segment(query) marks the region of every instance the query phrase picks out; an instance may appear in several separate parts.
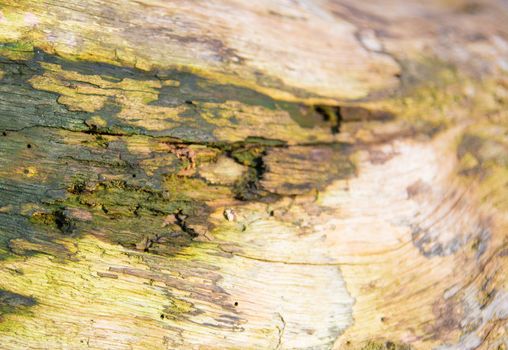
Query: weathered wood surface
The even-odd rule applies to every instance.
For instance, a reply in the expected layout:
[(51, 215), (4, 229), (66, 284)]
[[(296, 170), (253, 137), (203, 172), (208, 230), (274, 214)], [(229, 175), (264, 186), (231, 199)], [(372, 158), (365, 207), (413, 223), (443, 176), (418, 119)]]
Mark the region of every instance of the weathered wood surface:
[(26, 349), (506, 349), (508, 345), (508, 4), (504, 1), (271, 1), (108, 1), (0, 0), (0, 349)]

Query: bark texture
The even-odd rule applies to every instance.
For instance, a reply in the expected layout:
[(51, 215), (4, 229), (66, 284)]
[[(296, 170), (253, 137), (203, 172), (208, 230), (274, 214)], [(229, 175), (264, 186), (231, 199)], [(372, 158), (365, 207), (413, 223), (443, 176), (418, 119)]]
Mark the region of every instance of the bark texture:
[(356, 1), (265, 1), (215, 0), (206, 2), (143, 0), (106, 1), (0, 0), (0, 349), (341, 349), (352, 350), (460, 349), (505, 350), (508, 346), (508, 6), (504, 0)]

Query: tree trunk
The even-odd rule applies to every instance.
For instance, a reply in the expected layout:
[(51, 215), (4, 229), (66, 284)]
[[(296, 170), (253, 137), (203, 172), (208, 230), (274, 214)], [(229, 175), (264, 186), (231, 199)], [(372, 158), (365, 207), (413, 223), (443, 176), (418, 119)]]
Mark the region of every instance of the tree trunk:
[(212, 1), (106, 0), (0, 0), (0, 331), (0, 349), (489, 349), (504, 350), (508, 344), (508, 4), (503, 0), (474, 2), (454, 0), (404, 1), (216, 0)]

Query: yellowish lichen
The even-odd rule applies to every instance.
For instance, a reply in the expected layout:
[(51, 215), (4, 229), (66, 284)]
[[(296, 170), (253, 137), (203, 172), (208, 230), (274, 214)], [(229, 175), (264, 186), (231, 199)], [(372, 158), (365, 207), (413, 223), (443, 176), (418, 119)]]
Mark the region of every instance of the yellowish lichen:
[[(334, 97), (336, 93), (351, 98), (363, 96), (370, 90), (386, 84), (386, 79), (369, 79), (368, 82), (348, 74), (341, 77), (341, 83), (326, 87), (329, 97), (321, 97), (310, 92), (295, 88), (290, 85), (300, 85), (297, 79), (286, 86), (280, 72), (264, 72), (263, 79), (259, 79), (259, 69), (240, 62), (235, 63), (236, 70), (234, 74), (229, 73), (229, 64), (217, 64), (216, 60), (208, 60), (199, 58), (186, 48), (188, 44), (184, 43), (181, 48), (168, 45), (166, 50), (182, 50), (174, 53), (166, 54), (156, 49), (152, 50), (144, 43), (136, 45), (128, 40), (116, 30), (105, 30), (101, 22), (90, 21), (88, 13), (73, 19), (74, 14), (73, 7), (63, 8), (55, 4), (48, 4), (40, 0), (32, 1), (23, 0), (19, 1), (6, 0), (2, 9), (0, 27), (0, 42), (10, 42), (19, 41), (28, 42), (48, 53), (55, 54), (68, 60), (98, 62), (127, 67), (133, 67), (145, 71), (150, 71), (158, 68), (167, 69), (176, 69), (205, 77), (221, 83), (238, 85), (264, 93), (278, 99), (293, 101), (305, 101), (309, 103), (325, 103), (332, 104), (337, 102)], [(390, 71), (399, 69), (392, 61), (385, 58), (378, 57), (375, 62)], [(395, 80), (388, 75), (389, 85), (393, 85)], [(317, 89), (323, 86), (318, 84), (313, 86)], [(262, 80), (271, 81), (270, 85)], [(216, 41), (212, 40), (210, 44), (214, 45)], [(101, 35), (100, 41), (95, 39)], [(222, 54), (227, 55), (227, 49)], [(54, 11), (56, 7), (61, 11)]]
[[(176, 320), (189, 309), (185, 301), (170, 301), (163, 289), (156, 285), (150, 286), (145, 278), (125, 275), (116, 279), (100, 277), (98, 273), (109, 271), (110, 267), (128, 266), (128, 268), (147, 271), (148, 267), (136, 256), (129, 255), (119, 246), (108, 244), (89, 236), (77, 242), (69, 240), (66, 245), (74, 247), (75, 258), (63, 264), (47, 255), (40, 255), (27, 260), (12, 260), (5, 262), (0, 270), (0, 287), (5, 288), (14, 293), (24, 293), (29, 290), (31, 295), (38, 303), (30, 308), (30, 313), (17, 313), (6, 315), (0, 324), (0, 332), (3, 345), (14, 344), (19, 339), (24, 339), (26, 346), (36, 347), (43, 338), (45, 346), (56, 347), (63, 342), (68, 346), (78, 349), (86, 345), (83, 341), (102, 328), (130, 331), (132, 344), (139, 344), (145, 342), (152, 347), (157, 347), (164, 334), (159, 316), (164, 310), (166, 305), (175, 305), (170, 309), (171, 317)], [(143, 317), (143, 322), (133, 322), (133, 313)], [(145, 337), (148, 328), (156, 337)], [(124, 309), (125, 300), (130, 300), (130, 307)], [(26, 248), (35, 248), (27, 243), (19, 242)]]
[(230, 198), (234, 195), (229, 187), (206, 184), (203, 180), (175, 175), (171, 175), (166, 178), (164, 182), (164, 188), (172, 200), (186, 200), (191, 199), (200, 201), (215, 200)]
[(100, 128), (104, 128), (107, 127), (107, 121), (102, 118), (99, 116), (92, 116), (92, 117), (86, 120), (85, 123), (90, 127), (96, 128), (96, 129)]
[[(161, 87), (160, 81), (139, 81), (128, 78), (124, 78), (119, 82), (114, 82), (108, 81), (97, 75), (86, 75), (73, 71), (63, 70), (60, 65), (42, 62), (41, 65), (46, 71), (43, 75), (32, 77), (29, 81), (34, 88), (47, 91), (55, 92), (61, 95), (57, 101), (67, 106), (71, 110), (90, 112), (95, 112), (101, 109), (109, 98), (113, 98), (121, 105), (132, 113), (137, 113), (136, 118), (141, 119), (139, 114), (141, 107), (157, 99), (158, 95), (157, 89)], [(125, 111), (122, 115), (132, 115)]]

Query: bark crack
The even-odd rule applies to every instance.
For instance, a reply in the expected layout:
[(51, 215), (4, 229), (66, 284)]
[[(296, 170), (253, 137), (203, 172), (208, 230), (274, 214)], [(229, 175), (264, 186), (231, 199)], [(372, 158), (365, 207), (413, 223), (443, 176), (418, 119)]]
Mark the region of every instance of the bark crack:
[(277, 313), (278, 316), (282, 324), (282, 327), (278, 326), (277, 327), (279, 333), (278, 342), (275, 348), (275, 350), (279, 350), (280, 349), (282, 345), (282, 341), (284, 334), (286, 326), (286, 324), (285, 320), (281, 314), (279, 313)]
[(217, 247), (225, 253), (230, 254), (234, 256), (250, 260), (262, 262), (267, 263), (282, 264), (286, 265), (309, 266), (365, 266), (372, 265), (372, 262), (362, 263), (355, 263), (333, 262), (328, 263), (324, 262), (308, 262), (294, 261), (296, 262), (263, 258), (255, 257), (228, 250), (219, 244)]

